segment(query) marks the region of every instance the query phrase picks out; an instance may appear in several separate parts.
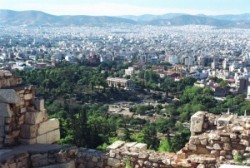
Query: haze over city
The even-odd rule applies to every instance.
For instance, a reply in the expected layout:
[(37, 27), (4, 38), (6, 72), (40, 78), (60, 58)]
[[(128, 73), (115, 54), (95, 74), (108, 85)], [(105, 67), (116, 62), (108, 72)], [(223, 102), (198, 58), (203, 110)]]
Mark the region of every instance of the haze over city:
[(226, 14), (231, 14), (250, 13), (250, 0), (104, 0), (106, 1), (98, 0), (90, 0), (92, 1), (84, 0), (52, 0), (48, 1), (40, 0), (0, 0), (0, 9), (8, 9), (20, 11), (27, 10), (37, 10), (46, 12), (51, 14), (60, 15), (91, 15), (95, 16), (100, 15), (110, 16), (129, 15), (157, 14), (174, 13), (201, 14), (211, 15)]

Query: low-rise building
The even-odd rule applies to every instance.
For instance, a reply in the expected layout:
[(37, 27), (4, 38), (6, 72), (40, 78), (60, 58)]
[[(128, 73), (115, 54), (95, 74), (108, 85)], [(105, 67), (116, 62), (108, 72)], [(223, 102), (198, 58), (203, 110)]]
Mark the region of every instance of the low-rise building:
[(121, 88), (127, 90), (134, 90), (135, 86), (134, 82), (132, 80), (123, 78), (117, 78), (109, 77), (108, 76), (107, 81), (109, 87)]

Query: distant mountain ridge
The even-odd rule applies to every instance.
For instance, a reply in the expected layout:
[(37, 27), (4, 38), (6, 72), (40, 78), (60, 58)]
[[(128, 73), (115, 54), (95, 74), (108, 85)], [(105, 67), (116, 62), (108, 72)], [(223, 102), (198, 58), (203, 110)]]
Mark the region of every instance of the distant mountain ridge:
[(172, 13), (161, 15), (151, 15), (149, 14), (138, 16), (129, 15), (125, 16), (113, 16), (115, 17), (107, 16), (97, 16), (77, 15), (73, 16), (69, 15), (60, 15), (60, 16), (48, 14), (44, 12), (38, 11), (22, 11), (4, 10), (0, 10), (0, 24), (6, 26), (11, 25), (18, 26), (22, 25), (33, 26), (68, 26), (70, 25), (75, 26), (90, 25), (95, 26), (99, 26), (111, 24), (122, 24), (143, 25), (166, 26), (172, 26), (195, 25), (207, 25), (221, 27), (227, 27), (250, 28), (250, 14), (229, 15), (225, 15), (209, 16), (201, 14), (197, 15), (191, 15), (180, 13)]
[(77, 25), (75, 26), (82, 25), (101, 25), (107, 23), (111, 24), (112, 23), (120, 23), (135, 24), (135, 21), (123, 18), (119, 18), (106, 16), (97, 16), (75, 15), (76, 16), (65, 15), (59, 16), (53, 15), (38, 11), (23, 11), (19, 12), (10, 10), (0, 10), (0, 24), (5, 25), (18, 25), (39, 26), (58, 26)]

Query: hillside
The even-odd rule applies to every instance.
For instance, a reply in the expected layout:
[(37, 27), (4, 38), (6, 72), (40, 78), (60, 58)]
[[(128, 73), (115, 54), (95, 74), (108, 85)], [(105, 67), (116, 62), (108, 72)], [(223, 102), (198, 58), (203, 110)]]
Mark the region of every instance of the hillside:
[(31, 26), (81, 26), (85, 25), (94, 26), (100, 26), (114, 24), (150, 25), (157, 26), (172, 26), (195, 25), (206, 25), (219, 27), (226, 28), (232, 27), (243, 28), (250, 28), (250, 14), (232, 15), (220, 15), (216, 16), (196, 15), (190, 15), (178, 13), (173, 13), (161, 15), (148, 15), (135, 16), (131, 15), (127, 16), (113, 16), (115, 17), (107, 16), (98, 16), (76, 15), (73, 16), (69, 15), (60, 15), (60, 16), (48, 14), (40, 11), (20, 11), (4, 10), (0, 10), (0, 24), (6, 26), (18, 26), (22, 25)]

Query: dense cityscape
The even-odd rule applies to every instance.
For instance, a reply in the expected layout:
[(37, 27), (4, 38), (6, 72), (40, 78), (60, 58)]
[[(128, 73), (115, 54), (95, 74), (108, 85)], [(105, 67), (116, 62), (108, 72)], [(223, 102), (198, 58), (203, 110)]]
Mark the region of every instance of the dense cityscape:
[(55, 15), (33, 10), (19, 11), (0, 9), (0, 168), (19, 168), (23, 167), (38, 168), (160, 168), (229, 168), (234, 165), (250, 166), (250, 23), (249, 13), (241, 14), (190, 14), (176, 13), (149, 15), (94, 16), (69, 14)]
[(204, 83), (204, 81), (210, 77), (216, 77), (228, 81), (230, 87), (229, 91), (233, 93), (246, 93), (248, 84), (250, 59), (249, 39), (250, 33), (249, 29), (217, 29), (213, 27), (205, 26), (197, 26), (167, 27), (145, 26), (131, 26), (128, 30), (127, 26), (111, 26), (105, 27), (57, 27), (48, 29), (43, 27), (35, 28), (19, 27), (18, 29), (14, 27), (2, 27), (0, 43), (1, 47), (0, 54), (2, 69), (6, 69), (11, 70), (15, 69), (24, 70), (38, 69), (44, 67), (51, 67), (63, 62), (74, 64), (86, 62), (95, 65), (102, 63), (109, 63), (114, 61), (120, 64), (127, 63), (131, 63), (130, 67), (119, 74), (116, 74), (117, 77), (123, 77), (137, 73), (144, 69), (147, 64), (157, 65), (161, 64), (168, 63), (174, 67), (175, 71), (166, 70), (159, 66), (154, 66), (153, 71), (161, 77), (171, 76), (176, 80), (190, 76), (200, 80), (197, 84), (201, 86), (208, 85), (214, 89), (218, 87), (215, 83)]

